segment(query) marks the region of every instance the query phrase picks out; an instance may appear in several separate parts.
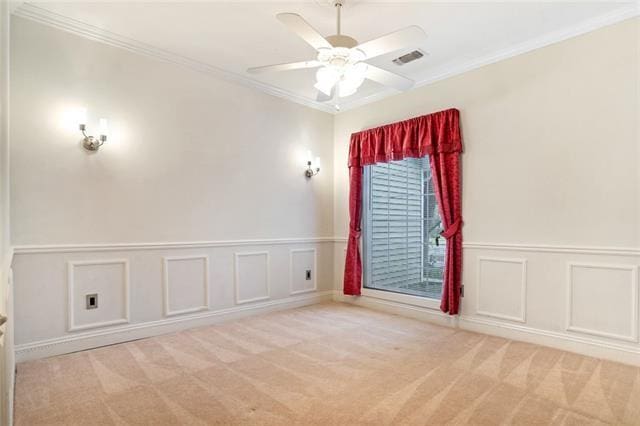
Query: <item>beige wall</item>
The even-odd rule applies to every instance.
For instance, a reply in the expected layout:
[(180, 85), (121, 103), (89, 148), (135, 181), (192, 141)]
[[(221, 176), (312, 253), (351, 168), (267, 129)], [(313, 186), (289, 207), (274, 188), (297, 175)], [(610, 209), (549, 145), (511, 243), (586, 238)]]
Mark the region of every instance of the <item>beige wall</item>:
[(452, 107), (460, 109), (465, 150), (463, 157), (463, 191), (464, 239), (468, 242), (491, 242), (525, 244), (547, 244), (640, 247), (640, 146), (638, 128), (639, 95), (638, 32), (639, 20), (635, 18), (579, 37), (423, 87), (338, 115), (335, 122), (335, 235), (347, 235), (348, 177), (346, 163), (349, 135), (360, 130)]
[[(185, 241), (332, 236), (332, 116), (216, 78), (93, 41), (14, 16), (12, 36), (12, 176), (12, 239), (13, 245)], [(114, 135), (96, 155), (85, 152), (79, 146), (80, 134), (73, 123), (64, 122), (67, 111), (81, 104), (88, 109), (90, 133), (101, 116), (109, 118)], [(323, 172), (308, 182), (303, 174), (306, 149), (325, 160)]]

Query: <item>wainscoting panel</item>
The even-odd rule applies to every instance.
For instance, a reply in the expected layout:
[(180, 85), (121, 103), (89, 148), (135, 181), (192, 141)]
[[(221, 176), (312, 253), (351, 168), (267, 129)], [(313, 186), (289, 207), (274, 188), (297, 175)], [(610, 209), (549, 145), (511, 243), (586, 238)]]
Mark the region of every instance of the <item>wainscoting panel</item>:
[(525, 323), (526, 309), (526, 303), (527, 263), (526, 259), (506, 258), (478, 257), (477, 268), (478, 272), (477, 285), (477, 313), (486, 316)]
[(465, 289), (460, 316), (450, 317), (433, 307), (421, 306), (378, 296), (347, 297), (342, 295), (343, 258), (346, 240), (334, 243), (335, 282), (335, 299), (449, 326), (558, 348), (636, 365), (640, 365), (639, 310), (640, 293), (638, 278), (640, 263), (640, 248), (472, 242), (464, 244), (462, 281)]
[(290, 249), (290, 293), (291, 295), (315, 291), (317, 287), (316, 283), (317, 265), (316, 256), (316, 248), (307, 248), (303, 249)]
[(269, 252), (266, 251), (262, 252), (247, 252), (235, 254), (235, 275), (236, 297), (236, 303), (240, 304), (260, 301), (269, 299), (270, 295), (269, 276)]
[(207, 255), (195, 255), (194, 256), (164, 257), (163, 262), (164, 312), (165, 316), (169, 316), (195, 312), (209, 309), (209, 260)]
[[(88, 245), (32, 246), (16, 247), (13, 264), (15, 288), (15, 331), (16, 353), (23, 359), (69, 352), (211, 323), (244, 315), (325, 301), (330, 298), (334, 278), (334, 239), (323, 237), (285, 239)], [(303, 285), (292, 285), (296, 290), (303, 289), (304, 293), (291, 295), (292, 251), (294, 270), (311, 267), (314, 289), (307, 287), (310, 283), (306, 279)], [(85, 294), (98, 293), (98, 309), (85, 310)]]
[(638, 342), (638, 267), (634, 265), (583, 263), (570, 262), (567, 266), (567, 319), (566, 330), (634, 342)]
[[(129, 264), (127, 259), (109, 259), (105, 260), (77, 261), (68, 261), (68, 331), (74, 331), (100, 327), (111, 326), (129, 322)], [(97, 308), (88, 309), (86, 299), (88, 295), (96, 295), (97, 301)]]

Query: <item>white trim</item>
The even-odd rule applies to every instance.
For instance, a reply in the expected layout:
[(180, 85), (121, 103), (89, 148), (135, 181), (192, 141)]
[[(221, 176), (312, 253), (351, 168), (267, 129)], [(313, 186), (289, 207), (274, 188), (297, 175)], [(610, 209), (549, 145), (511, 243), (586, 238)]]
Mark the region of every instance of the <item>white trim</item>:
[[(593, 263), (567, 262), (566, 302), (566, 323), (565, 327), (567, 331), (580, 333), (620, 340), (638, 343), (638, 267), (634, 265), (603, 264)], [(572, 325), (571, 321), (573, 309), (573, 271), (574, 267), (597, 269), (622, 270), (631, 272), (631, 313), (631, 335), (621, 335), (598, 330), (579, 327)]]
[(0, 267), (2, 267), (2, 271), (7, 271), (12, 268), (12, 266), (15, 254), (15, 251), (13, 246), (9, 246), (6, 250), (7, 250), (5, 258), (5, 264)]
[[(563, 253), (618, 256), (640, 256), (640, 248), (630, 247), (587, 246), (558, 245), (546, 244), (507, 243), (492, 242), (463, 242), (463, 248), (469, 250), (485, 250), (508, 251), (540, 252), (549, 253)], [(345, 237), (334, 237), (330, 240), (335, 243), (345, 243), (349, 240)]]
[[(638, 5), (632, 3), (619, 8), (609, 13), (582, 22), (570, 27), (551, 32), (492, 53), (460, 63), (453, 62), (433, 71), (425, 78), (416, 82), (412, 89), (428, 85), (495, 63), (567, 40), (628, 19), (638, 16), (640, 12)], [(379, 101), (394, 95), (399, 92), (389, 89), (342, 104), (340, 111), (346, 111)]]
[(604, 247), (606, 246), (575, 246), (553, 245), (527, 244), (501, 243), (479, 242), (467, 242), (462, 244), (465, 249), (474, 250), (518, 251), (534, 252), (557, 253), (585, 254), (596, 255), (629, 256), (640, 256), (640, 248)]
[[(184, 66), (196, 71), (214, 75), (225, 80), (263, 91), (271, 95), (332, 114), (338, 113), (333, 106), (310, 99), (280, 88), (198, 61), (102, 29), (55, 13), (29, 3), (23, 3), (12, 14), (57, 28), (83, 37), (164, 61)], [(424, 79), (416, 82), (414, 88), (430, 84), (494, 63), (566, 40), (639, 15), (638, 5), (631, 3), (606, 14), (579, 23), (571, 27), (555, 31), (481, 57), (461, 63), (453, 63), (436, 70)], [(398, 93), (390, 88), (377, 93), (341, 104), (341, 111), (345, 111), (378, 101)]]
[(17, 245), (13, 247), (16, 255), (32, 254), (53, 253), (98, 252), (102, 251), (153, 250), (196, 248), (231, 247), (242, 246), (282, 245), (293, 244), (308, 244), (331, 243), (335, 241), (336, 237), (310, 237), (306, 238), (255, 239), (247, 240), (220, 240), (204, 241), (170, 242), (126, 243), (106, 243), (84, 244), (62, 244), (40, 245)]
[(397, 300), (384, 299), (368, 295), (354, 296), (349, 296), (345, 295), (339, 290), (335, 290), (333, 299), (335, 301), (348, 303), (373, 309), (376, 309), (399, 315), (418, 319), (446, 326), (457, 327), (458, 316), (452, 316), (442, 312), (439, 308), (435, 308), (404, 303)]
[(334, 300), (366, 307), (449, 327), (502, 337), (509, 339), (528, 342), (535, 344), (547, 346), (588, 356), (605, 358), (611, 360), (640, 366), (640, 348), (636, 345), (603, 341), (587, 337), (538, 329), (519, 324), (509, 323), (493, 319), (460, 315), (462, 316), (451, 316), (435, 310), (396, 302), (381, 300), (366, 296), (345, 296), (339, 291), (334, 291)]
[[(234, 276), (235, 296), (235, 303), (239, 305), (242, 304), (261, 301), (270, 299), (270, 255), (268, 251), (261, 251), (257, 252), (238, 252), (234, 253), (234, 268), (235, 272)], [(266, 263), (265, 272), (266, 276), (267, 292), (266, 296), (261, 296), (249, 299), (240, 299), (239, 263), (239, 257), (258, 256), (262, 256), (266, 256)]]
[[(305, 293), (312, 292), (317, 290), (317, 276), (318, 272), (317, 263), (317, 252), (315, 248), (307, 248), (303, 249), (289, 249), (289, 285), (290, 295), (302, 294)], [(313, 287), (309, 289), (300, 290), (296, 291), (293, 290), (293, 253), (302, 253), (304, 252), (313, 252), (313, 266), (312, 275)]]
[(465, 316), (460, 316), (459, 321), (459, 328), (480, 333), (499, 336), (510, 339), (551, 347), (592, 357), (597, 357), (640, 366), (640, 347), (607, 342), (586, 337), (544, 330), (517, 324), (507, 323), (495, 320)]
[[(163, 256), (163, 285), (164, 307), (164, 313), (165, 317), (197, 312), (209, 309), (210, 303), (209, 277), (210, 275), (209, 257), (206, 255), (192, 255), (188, 256)], [(203, 279), (204, 277), (204, 294), (205, 304), (200, 306), (173, 311), (170, 309), (169, 290), (169, 262), (173, 261), (188, 260), (197, 260), (202, 258), (204, 262)]]
[(303, 295), (249, 305), (238, 306), (212, 311), (201, 312), (190, 315), (172, 317), (153, 321), (79, 333), (70, 334), (65, 336), (24, 344), (16, 345), (16, 357), (19, 362), (24, 361), (89, 349), (101, 346), (129, 341), (201, 326), (211, 325), (219, 322), (272, 311), (293, 308), (323, 302), (329, 300), (333, 294), (332, 290)]
[(53, 27), (92, 40), (166, 62), (176, 64), (198, 72), (209, 74), (226, 81), (262, 91), (262, 92), (331, 114), (335, 113), (335, 108), (331, 105), (307, 98), (286, 90), (237, 73), (231, 72), (215, 66), (141, 42), (132, 38), (120, 35), (103, 29), (56, 13), (30, 3), (24, 3), (14, 11), (13, 15)]
[[(484, 316), (524, 323), (526, 322), (526, 304), (527, 282), (527, 259), (505, 258), (498, 258), (479, 256), (477, 259), (477, 273), (476, 308), (476, 313)], [(481, 283), (481, 268), (482, 262), (508, 263), (521, 264), (521, 288), (520, 307), (521, 315), (517, 317), (489, 311), (484, 311), (480, 309)]]
[[(346, 237), (309, 237), (305, 238), (254, 239), (242, 240), (223, 240), (201, 241), (171, 242), (112, 243), (78, 244), (21, 245), (12, 246), (14, 256), (29, 254), (91, 252), (114, 251), (130, 251), (175, 249), (190, 248), (206, 248), (297, 244), (316, 244), (327, 243), (346, 244), (348, 240)], [(640, 248), (626, 247), (584, 246), (525, 244), (484, 242), (464, 242), (463, 247), (468, 250), (483, 250), (558, 253), (622, 256), (640, 256)]]
[[(130, 280), (129, 259), (106, 259), (104, 260), (68, 261), (67, 264), (67, 299), (68, 321), (68, 331), (70, 332), (112, 326), (122, 324), (129, 323), (130, 319)], [(106, 265), (107, 264), (120, 264), (124, 265), (123, 275), (125, 312), (124, 318), (109, 321), (90, 323), (82, 325), (76, 325), (73, 314), (74, 310), (74, 270), (76, 266)]]
[(436, 299), (390, 291), (387, 291), (371, 288), (362, 287), (361, 294), (364, 296), (388, 301), (401, 303), (409, 305), (431, 309), (439, 310), (441, 301)]

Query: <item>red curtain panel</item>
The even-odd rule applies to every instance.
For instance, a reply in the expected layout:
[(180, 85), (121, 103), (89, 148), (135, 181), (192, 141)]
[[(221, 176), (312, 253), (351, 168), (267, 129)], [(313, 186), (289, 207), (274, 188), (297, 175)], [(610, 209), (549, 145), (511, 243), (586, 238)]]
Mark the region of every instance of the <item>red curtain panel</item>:
[(345, 295), (360, 295), (362, 284), (362, 263), (359, 245), (361, 230), (362, 202), (362, 179), (364, 166), (412, 157), (418, 158), (429, 155), (434, 187), (438, 199), (440, 212), (444, 228), (442, 235), (448, 240), (441, 309), (452, 315), (458, 314), (461, 282), (462, 258), (462, 247), (461, 181), (459, 156), (462, 151), (462, 142), (459, 121), (459, 112), (456, 108), (438, 112), (352, 134), (350, 143), (348, 164), (350, 177), (349, 210), (350, 220), (343, 289)]

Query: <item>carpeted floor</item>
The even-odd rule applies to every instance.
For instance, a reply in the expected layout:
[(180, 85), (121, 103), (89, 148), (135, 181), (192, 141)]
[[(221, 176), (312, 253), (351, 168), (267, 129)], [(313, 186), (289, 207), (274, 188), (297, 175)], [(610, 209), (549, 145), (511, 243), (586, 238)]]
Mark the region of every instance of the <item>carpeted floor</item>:
[(16, 425), (91, 425), (320, 424), (324, 425), (385, 424), (555, 424), (640, 424), (640, 369), (529, 344), (446, 328), (348, 305), (332, 303), (285, 311), (73, 354), (18, 364), (15, 416)]

